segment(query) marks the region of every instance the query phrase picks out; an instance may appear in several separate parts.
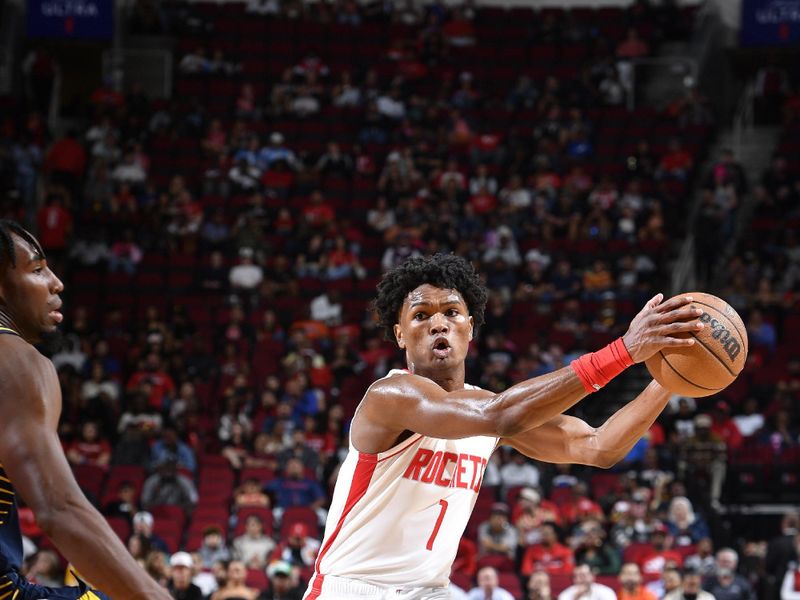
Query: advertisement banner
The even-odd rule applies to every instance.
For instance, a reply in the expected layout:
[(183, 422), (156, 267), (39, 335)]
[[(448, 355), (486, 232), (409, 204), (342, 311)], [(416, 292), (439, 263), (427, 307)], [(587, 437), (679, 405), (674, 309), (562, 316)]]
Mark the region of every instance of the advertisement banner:
[(800, 43), (800, 0), (742, 0), (742, 12), (740, 41), (742, 46), (787, 46)]
[(113, 35), (114, 9), (113, 0), (27, 0), (27, 36), (33, 38), (64, 38), (109, 40)]

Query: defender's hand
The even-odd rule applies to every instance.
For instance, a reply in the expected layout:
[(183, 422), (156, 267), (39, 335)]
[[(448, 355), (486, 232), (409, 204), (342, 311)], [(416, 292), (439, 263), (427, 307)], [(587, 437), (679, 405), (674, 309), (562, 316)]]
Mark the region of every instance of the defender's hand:
[(674, 337), (678, 334), (684, 334), (702, 329), (705, 325), (697, 320), (703, 310), (687, 307), (693, 300), (691, 296), (678, 296), (663, 302), (663, 294), (659, 293), (646, 303), (643, 309), (635, 316), (622, 339), (633, 361), (638, 363), (646, 360), (663, 348), (692, 346), (696, 340), (690, 336)]

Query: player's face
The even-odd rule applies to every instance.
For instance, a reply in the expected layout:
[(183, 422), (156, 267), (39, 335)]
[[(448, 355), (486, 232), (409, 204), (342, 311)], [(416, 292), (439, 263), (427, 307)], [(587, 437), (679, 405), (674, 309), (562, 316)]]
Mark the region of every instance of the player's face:
[(34, 342), (40, 341), (42, 335), (54, 331), (64, 318), (60, 311), (62, 303), (59, 295), (64, 289), (63, 284), (48, 267), (46, 260), (32, 245), (17, 236), (13, 236), (16, 256), (16, 266), (8, 265), (0, 276), (0, 306), (8, 315), (24, 339)]
[(431, 371), (440, 372), (463, 366), (467, 353), (473, 330), (473, 320), (462, 297), (456, 290), (439, 288), (429, 284), (424, 284), (411, 291), (407, 296), (400, 311), (399, 322), (395, 326), (395, 334), (399, 347), (406, 351), (409, 365), (413, 372), (424, 374)]

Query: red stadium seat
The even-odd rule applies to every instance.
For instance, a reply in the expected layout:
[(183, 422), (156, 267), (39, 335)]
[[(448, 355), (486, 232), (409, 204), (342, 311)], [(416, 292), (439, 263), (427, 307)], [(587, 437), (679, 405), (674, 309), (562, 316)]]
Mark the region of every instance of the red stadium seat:
[(305, 507), (290, 507), (285, 509), (281, 519), (281, 523), (280, 538), (285, 539), (291, 526), (296, 523), (304, 523), (308, 528), (311, 536), (315, 537), (319, 537), (319, 527), (317, 514), (312, 509)]
[(252, 467), (250, 468), (244, 468), (240, 473), (240, 482), (243, 482), (249, 479), (257, 479), (262, 486), (275, 478), (275, 473), (273, 469), (266, 467)]
[(249, 587), (254, 588), (260, 591), (266, 591), (269, 587), (269, 581), (264, 570), (262, 569), (247, 569), (247, 576), (244, 584)]
[(105, 518), (111, 528), (124, 543), (127, 543), (131, 533), (132, 528), (128, 519), (124, 517), (110, 516)]
[(73, 465), (72, 469), (76, 479), (81, 488), (88, 497), (96, 501), (100, 501), (104, 481), (106, 477), (107, 472), (105, 468), (93, 465)]
[(498, 585), (509, 592), (514, 598), (522, 598), (523, 594), (520, 578), (516, 573), (506, 572), (498, 572)]

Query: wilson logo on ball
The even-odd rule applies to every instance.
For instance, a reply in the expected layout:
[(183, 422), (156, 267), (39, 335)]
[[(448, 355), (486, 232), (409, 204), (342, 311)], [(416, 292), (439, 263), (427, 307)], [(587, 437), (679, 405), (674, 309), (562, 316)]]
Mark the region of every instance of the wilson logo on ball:
[(721, 323), (716, 319), (712, 318), (708, 313), (704, 312), (699, 318), (701, 322), (709, 324), (712, 330), (711, 337), (719, 342), (723, 347), (726, 353), (733, 362), (741, 350), (740, 343), (733, 334)]

